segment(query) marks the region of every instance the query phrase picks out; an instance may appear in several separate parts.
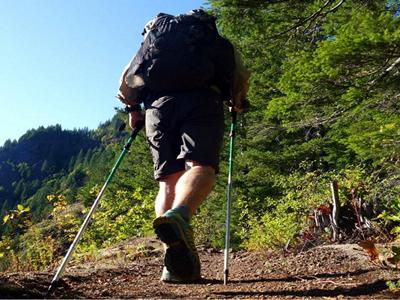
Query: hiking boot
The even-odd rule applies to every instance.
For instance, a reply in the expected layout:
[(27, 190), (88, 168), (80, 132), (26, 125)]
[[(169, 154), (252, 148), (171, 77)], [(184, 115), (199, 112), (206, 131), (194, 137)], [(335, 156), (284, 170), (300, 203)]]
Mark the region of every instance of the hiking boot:
[(171, 283), (191, 283), (200, 281), (201, 279), (200, 275), (195, 275), (195, 274), (189, 277), (185, 277), (183, 278), (179, 276), (174, 274), (168, 270), (166, 266), (164, 266), (162, 272), (162, 274), (160, 280), (164, 282)]
[(185, 221), (179, 213), (172, 209), (167, 211), (164, 215), (155, 219), (153, 223), (153, 227), (160, 240), (167, 245), (164, 260), (164, 265), (169, 273), (168, 278), (179, 278), (179, 282), (188, 281), (192, 281), (200, 279), (200, 261), (194, 242), (193, 235), (193, 231), (189, 223)]

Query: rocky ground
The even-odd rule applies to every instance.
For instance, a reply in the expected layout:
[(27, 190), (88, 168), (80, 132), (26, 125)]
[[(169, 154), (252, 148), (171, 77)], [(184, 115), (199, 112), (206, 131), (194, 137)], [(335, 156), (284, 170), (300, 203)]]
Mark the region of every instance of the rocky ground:
[[(320, 246), (295, 254), (278, 255), (266, 252), (236, 252), (231, 255), (229, 284), (223, 285), (223, 252), (213, 249), (200, 249), (203, 281), (195, 284), (166, 284), (159, 281), (162, 264), (162, 247), (155, 239), (143, 239), (130, 242), (103, 252), (91, 262), (79, 263), (75, 260), (70, 265), (55, 291), (47, 298), (247, 298), (290, 299), (400, 299), (400, 293), (389, 289), (386, 282), (400, 279), (400, 269), (384, 260), (388, 248), (383, 247), (379, 249), (380, 258), (373, 261), (364, 249), (355, 244)], [(48, 272), (6, 273), (0, 274), (0, 298), (43, 298), (54, 273)]]

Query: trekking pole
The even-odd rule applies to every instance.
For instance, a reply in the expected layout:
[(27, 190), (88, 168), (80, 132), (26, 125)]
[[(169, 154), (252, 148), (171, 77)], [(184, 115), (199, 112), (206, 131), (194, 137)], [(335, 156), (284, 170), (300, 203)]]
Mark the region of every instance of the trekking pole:
[(233, 167), (234, 145), (236, 130), (237, 117), (237, 113), (232, 107), (231, 114), (230, 140), (229, 155), (229, 168), (228, 173), (227, 196), (227, 203), (226, 226), (225, 242), (224, 257), (224, 285), (226, 285), (228, 280), (229, 272), (229, 258), (230, 236), (230, 228), (231, 214), (232, 192), (232, 179)]
[(53, 278), (46, 294), (46, 298), (53, 291), (57, 284), (59, 279), (60, 278), (76, 247), (84, 231), (88, 225), (94, 212), (95, 212), (100, 200), (104, 193), (108, 184), (110, 183), (123, 159), (125, 155), (128, 151), (133, 141), (143, 126), (143, 122), (139, 122), (133, 130), (120, 155), (113, 167), (107, 179), (99, 193), (86, 217), (78, 232), (69, 248), (69, 249), (57, 271)]

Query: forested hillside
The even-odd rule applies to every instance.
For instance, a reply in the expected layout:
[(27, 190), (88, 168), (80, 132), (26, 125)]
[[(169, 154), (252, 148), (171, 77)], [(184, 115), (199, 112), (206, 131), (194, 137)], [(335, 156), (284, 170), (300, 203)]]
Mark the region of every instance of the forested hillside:
[(89, 130), (78, 130), (72, 131), (62, 130), (61, 125), (57, 125), (46, 128), (41, 127), (35, 130), (30, 130), (17, 141), (12, 142), (8, 140), (0, 150), (0, 203), (2, 208), (1, 215), (8, 209), (14, 208), (17, 203), (23, 203), (40, 190), (44, 191), (29, 202), (30, 206), (35, 210), (42, 210), (43, 206), (40, 200), (48, 192), (55, 187), (48, 183), (50, 177), (65, 175), (68, 171), (73, 169), (76, 159), (80, 160), (85, 152), (87, 154), (89, 149), (94, 149), (100, 146), (100, 142), (92, 137), (91, 138)]
[[(400, 90), (400, 1), (345, 1), (341, 0), (307, 1), (220, 0), (210, 2), (221, 32), (235, 44), (252, 73), (248, 112), (239, 116), (233, 184), (232, 239), (233, 247), (249, 249), (277, 249), (295, 247), (308, 241), (315, 244), (332, 241), (334, 231), (338, 231), (336, 241), (364, 239), (394, 239), (400, 231), (400, 118), (399, 110)], [(120, 152), (129, 133), (117, 131), (124, 117), (117, 113), (114, 119), (93, 130), (66, 131), (57, 126), (29, 131), (17, 142), (7, 142), (0, 150), (0, 198), (3, 213), (2, 236), (0, 243), (0, 269), (40, 269), (53, 263), (65, 250), (78, 228), (83, 215), (96, 196)], [(78, 253), (89, 253), (127, 238), (150, 235), (156, 186), (152, 178), (152, 167), (145, 139), (141, 132), (123, 162), (79, 248)], [(194, 219), (197, 241), (209, 246), (221, 247), (223, 242), (226, 193), (227, 149), (225, 145), (216, 188)], [(340, 208), (338, 227), (315, 228), (317, 215), (323, 218), (332, 213), (331, 186), (332, 181), (338, 183)]]

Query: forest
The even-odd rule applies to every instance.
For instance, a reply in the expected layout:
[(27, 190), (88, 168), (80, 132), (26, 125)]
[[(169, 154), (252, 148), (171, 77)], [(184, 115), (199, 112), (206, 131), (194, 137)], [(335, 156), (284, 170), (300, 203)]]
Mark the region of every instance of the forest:
[[(233, 248), (250, 250), (265, 249), (293, 249), (327, 243), (369, 240), (376, 242), (395, 240), (400, 233), (400, 1), (354, 0), (305, 0), (210, 0), (210, 12), (216, 15), (219, 31), (235, 45), (251, 73), (248, 112), (239, 115), (235, 155), (231, 238)], [(126, 116), (118, 111), (114, 117), (94, 130), (65, 130), (59, 125), (30, 130), (17, 141), (7, 141), (0, 149), (0, 205), (1, 211), (0, 270), (40, 270), (56, 264), (67, 249), (129, 136), (129, 130), (119, 130), (121, 124), (126, 121)], [(118, 170), (77, 250), (77, 254), (90, 255), (103, 248), (131, 238), (152, 235), (153, 204), (157, 186), (152, 177), (153, 169), (145, 136), (141, 131)], [(224, 241), (229, 134), (227, 130), (216, 187), (195, 217), (194, 224), (197, 242), (208, 247), (222, 248)], [(333, 202), (331, 188), (332, 182), (337, 185), (339, 203), (337, 225), (332, 220)], [(226, 128), (230, 123), (230, 116), (226, 112)]]

